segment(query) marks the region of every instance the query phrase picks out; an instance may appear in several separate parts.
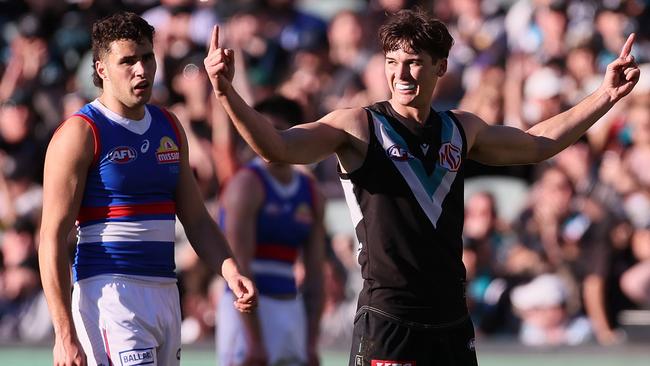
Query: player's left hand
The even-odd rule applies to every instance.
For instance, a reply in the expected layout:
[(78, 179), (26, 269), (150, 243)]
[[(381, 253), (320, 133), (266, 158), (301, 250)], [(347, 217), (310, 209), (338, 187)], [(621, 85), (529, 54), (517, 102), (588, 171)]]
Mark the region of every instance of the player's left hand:
[(621, 50), (619, 57), (610, 63), (607, 67), (606, 73), (601, 87), (609, 95), (612, 102), (616, 102), (626, 95), (629, 94), (639, 80), (640, 71), (634, 58), (631, 54), (633, 44), (636, 36), (633, 32), (627, 39)]
[(250, 313), (257, 305), (257, 291), (252, 281), (241, 275), (237, 274), (226, 280), (229, 287), (233, 292), (236, 297), (234, 305), (237, 310), (244, 313)]

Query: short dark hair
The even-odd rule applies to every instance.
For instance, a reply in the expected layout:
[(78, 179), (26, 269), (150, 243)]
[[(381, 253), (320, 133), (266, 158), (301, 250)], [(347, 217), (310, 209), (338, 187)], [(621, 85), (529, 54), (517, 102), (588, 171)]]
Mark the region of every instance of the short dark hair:
[(423, 51), (429, 54), (435, 62), (439, 59), (448, 57), (450, 49), (453, 44), (453, 39), (444, 23), (434, 18), (427, 13), (419, 9), (413, 10), (405, 9), (394, 14), (379, 28), (379, 37), (384, 53), (395, 51), (399, 49), (417, 53)]
[(302, 122), (303, 118), (303, 113), (301, 105), (295, 101), (280, 95), (273, 95), (261, 101), (254, 106), (254, 109), (260, 113), (269, 115), (280, 119), (286, 122), (292, 126), (296, 125)]
[(93, 23), (92, 34), (93, 70), (93, 82), (95, 86), (102, 88), (102, 80), (97, 73), (95, 67), (95, 62), (99, 60), (108, 53), (112, 42), (120, 40), (133, 40), (139, 44), (146, 40), (153, 44), (154, 27), (149, 24), (142, 18), (136, 14), (131, 12), (119, 12)]

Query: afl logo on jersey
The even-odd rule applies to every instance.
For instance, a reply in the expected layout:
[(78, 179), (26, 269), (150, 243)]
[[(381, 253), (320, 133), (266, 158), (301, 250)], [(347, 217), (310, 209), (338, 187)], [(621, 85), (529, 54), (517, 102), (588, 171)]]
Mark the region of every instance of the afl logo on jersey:
[(165, 136), (161, 138), (159, 147), (156, 151), (156, 155), (158, 163), (161, 164), (175, 163), (179, 162), (180, 158), (180, 153), (179, 149), (173, 140), (169, 136)]
[(455, 146), (449, 142), (442, 144), (442, 145), (439, 151), (439, 164), (444, 168), (448, 170), (453, 172), (457, 171), (460, 167), (462, 159), (461, 153), (461, 149), (459, 147)]
[(137, 158), (137, 154), (136, 150), (131, 147), (127, 146), (119, 146), (112, 149), (108, 154), (108, 160), (113, 163), (120, 164), (124, 164), (129, 163), (133, 161)]
[(392, 160), (401, 161), (405, 161), (410, 159), (414, 159), (414, 155), (410, 154), (408, 150), (399, 145), (396, 144), (391, 146), (386, 150), (388, 157), (392, 159)]
[(295, 209), (294, 214), (294, 220), (299, 223), (308, 224), (308, 225), (313, 223), (313, 218), (312, 211), (309, 206), (305, 203), (302, 203)]

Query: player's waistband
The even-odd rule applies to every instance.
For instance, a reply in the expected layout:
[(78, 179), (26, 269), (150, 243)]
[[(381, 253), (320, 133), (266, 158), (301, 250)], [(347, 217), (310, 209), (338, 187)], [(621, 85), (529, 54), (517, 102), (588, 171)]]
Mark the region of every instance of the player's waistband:
[(78, 244), (73, 265), (73, 279), (77, 281), (99, 275), (108, 274), (175, 278), (174, 241), (104, 241), (102, 242), (88, 242)]
[(355, 321), (365, 313), (370, 312), (396, 323), (409, 328), (423, 330), (441, 330), (457, 328), (469, 320), (469, 314), (464, 315), (456, 319), (447, 322), (433, 323), (425, 323), (408, 320), (372, 306), (364, 305), (360, 307), (355, 315)]

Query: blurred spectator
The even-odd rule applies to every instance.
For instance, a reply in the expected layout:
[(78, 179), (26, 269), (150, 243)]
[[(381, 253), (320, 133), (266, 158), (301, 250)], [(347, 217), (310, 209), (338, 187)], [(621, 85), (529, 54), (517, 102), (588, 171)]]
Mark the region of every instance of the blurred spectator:
[(335, 257), (330, 257), (324, 264), (324, 299), (323, 312), (320, 324), (320, 346), (328, 348), (343, 348), (348, 347), (352, 339), (352, 328), (348, 325), (353, 321), (356, 310), (356, 299), (346, 294), (346, 283), (353, 279), (349, 277), (354, 273), (348, 273), (344, 267)]
[(25, 99), (8, 100), (0, 105), (0, 226), (11, 226), (18, 216), (28, 216), (35, 220), (40, 216), (40, 212), (42, 197), (42, 189), (38, 183), (43, 163), (43, 150), (45, 146), (44, 142), (34, 136), (33, 129), (33, 118), (29, 102)]
[(574, 197), (575, 190), (567, 174), (558, 168), (552, 166), (544, 170), (534, 191), (531, 207), (523, 213), (517, 225), (520, 240), (525, 248), (536, 254), (546, 271), (565, 271), (576, 284), (580, 296), (573, 300), (574, 304), (581, 298), (584, 310), (592, 324), (596, 337), (601, 344), (610, 344), (620, 342), (620, 334), (615, 332), (607, 316), (607, 295), (606, 280), (611, 267), (610, 254), (612, 246), (610, 233), (613, 227), (613, 216), (594, 200), (587, 198), (579, 200)]
[(507, 289), (507, 284), (505, 279), (510, 246), (512, 238), (509, 238), (508, 229), (497, 215), (495, 198), (488, 192), (480, 192), (470, 197), (466, 204), (465, 209), (463, 261), (467, 271), (467, 288), (468, 304), (475, 324), (479, 330), (488, 333), (505, 330), (504, 317), (508, 316), (508, 302), (504, 303), (501, 297)]
[(573, 317), (567, 309), (568, 288), (559, 276), (551, 274), (545, 274), (536, 278), (529, 283), (514, 288), (511, 295), (513, 305), (517, 314), (521, 317), (522, 323), (519, 335), (520, 340), (524, 345), (541, 346), (576, 345), (585, 343), (591, 339), (591, 328), (588, 320), (582, 316)]
[(49, 338), (53, 333), (46, 302), (40, 285), (40, 281), (34, 236), (36, 228), (29, 218), (20, 218), (5, 232), (1, 239), (0, 252), (2, 256), (2, 267), (0, 267), (0, 341), (7, 342), (23, 341), (28, 342), (37, 342)]
[(563, 111), (565, 107), (562, 91), (564, 87), (563, 80), (557, 70), (549, 67), (544, 67), (533, 72), (525, 81), (523, 92), (524, 98), (521, 112), (524, 125), (529, 127), (534, 125)]
[(327, 25), (324, 21), (317, 17), (299, 10), (295, 5), (295, 0), (263, 0), (264, 8), (264, 12), (267, 18), (265, 33), (270, 38), (277, 41), (283, 49), (292, 52), (313, 44), (322, 40), (326, 32)]
[(632, 247), (634, 255), (638, 262), (623, 274), (621, 278), (621, 287), (624, 293), (638, 305), (645, 308), (650, 308), (650, 225), (648, 227), (637, 229), (634, 234), (632, 240)]

